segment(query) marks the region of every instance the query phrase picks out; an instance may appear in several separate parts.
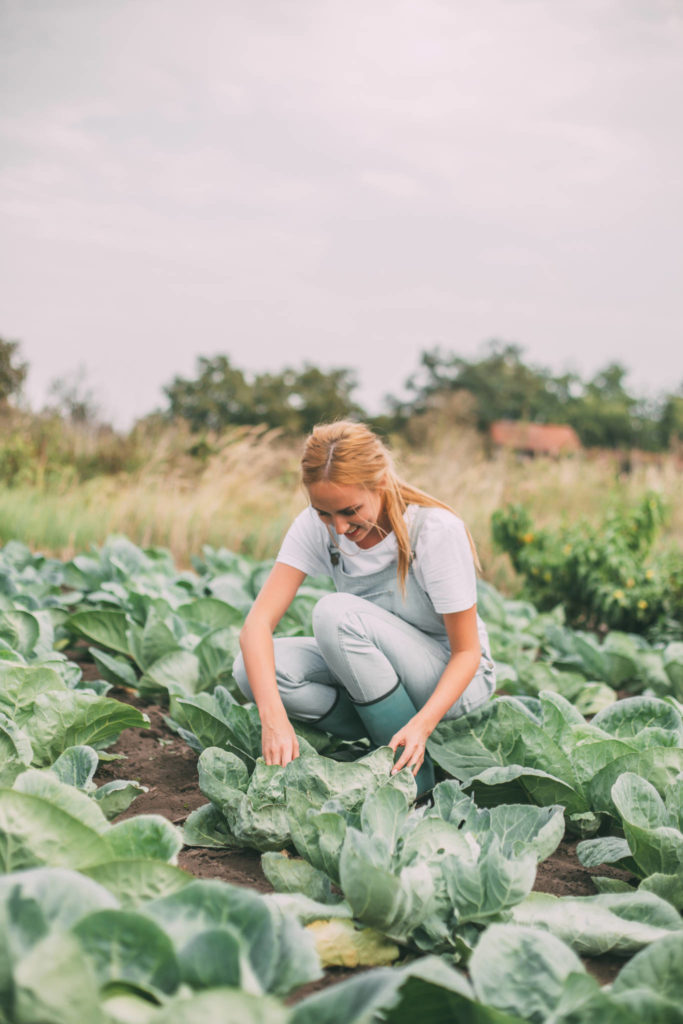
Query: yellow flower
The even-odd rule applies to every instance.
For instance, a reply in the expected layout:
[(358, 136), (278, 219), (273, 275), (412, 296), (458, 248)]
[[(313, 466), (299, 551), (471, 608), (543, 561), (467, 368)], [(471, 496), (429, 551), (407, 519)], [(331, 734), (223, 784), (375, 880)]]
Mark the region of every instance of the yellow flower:
[(628, 588), (632, 588), (635, 584), (635, 580), (632, 578), (628, 578), (626, 582), (626, 587)]
[(613, 598), (618, 601), (623, 601), (625, 597), (624, 591), (620, 589), (616, 589), (613, 593)]
[(655, 575), (654, 570), (650, 569), (648, 569), (645, 573), (645, 577), (648, 581), (653, 579)]
[(552, 577), (550, 572), (546, 571), (543, 576), (544, 581), (549, 582), (551, 581)]
[(521, 539), (522, 539), (523, 543), (527, 544), (531, 543), (534, 539), (534, 534), (531, 532), (527, 532), (529, 533), (524, 534)]
[(648, 607), (648, 603), (646, 600), (642, 599), (638, 601), (637, 606), (640, 610), (644, 610)]
[(567, 556), (571, 553), (572, 549), (572, 548), (570, 544), (566, 544), (563, 548), (563, 553), (566, 557)]

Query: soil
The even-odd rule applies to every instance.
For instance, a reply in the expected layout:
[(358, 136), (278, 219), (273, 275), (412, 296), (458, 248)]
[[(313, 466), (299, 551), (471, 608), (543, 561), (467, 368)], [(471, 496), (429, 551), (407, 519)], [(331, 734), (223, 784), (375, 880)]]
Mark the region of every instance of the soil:
[[(150, 718), (150, 728), (128, 728), (109, 752), (124, 755), (122, 759), (101, 763), (96, 777), (99, 784), (115, 779), (133, 779), (148, 787), (148, 791), (137, 798), (121, 818), (146, 813), (161, 814), (177, 825), (182, 825), (191, 811), (207, 802), (199, 789), (196, 766), (197, 756), (165, 723), (166, 709), (142, 700), (132, 691), (115, 688), (108, 695), (141, 709)], [(184, 847), (179, 856), (178, 865), (198, 878), (216, 878), (265, 893), (274, 891), (260, 869), (260, 853), (252, 850), (230, 851)], [(591, 875), (600, 875), (634, 881), (626, 872), (604, 865), (597, 869), (585, 869), (576, 858), (576, 841), (565, 837), (554, 854), (538, 866), (534, 890), (559, 896), (587, 896), (596, 894)], [(621, 957), (604, 956), (583, 959), (587, 969), (602, 984), (611, 983), (625, 961)], [(353, 976), (358, 972), (336, 968), (327, 970), (324, 979), (296, 992), (297, 999), (328, 984)], [(85, 678), (95, 678), (98, 672), (92, 664), (81, 663)]]

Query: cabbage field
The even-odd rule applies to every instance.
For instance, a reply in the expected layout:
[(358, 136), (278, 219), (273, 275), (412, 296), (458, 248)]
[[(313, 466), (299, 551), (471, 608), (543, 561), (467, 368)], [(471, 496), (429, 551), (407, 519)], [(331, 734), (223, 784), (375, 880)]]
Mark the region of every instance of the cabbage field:
[[(262, 762), (257, 709), (243, 701), (230, 674), (242, 621), (271, 564), (206, 546), (189, 571), (179, 571), (167, 550), (139, 548), (123, 537), (111, 537), (103, 546), (64, 562), (33, 553), (15, 540), (0, 548), (0, 1024), (364, 1024), (405, 1021), (411, 1013), (427, 1024), (465, 1020), (485, 1024), (634, 1024), (683, 1021), (683, 642), (614, 631), (603, 636), (568, 628), (561, 605), (543, 612), (480, 583), (479, 610), (488, 625), (500, 690), (483, 709), (439, 726), (428, 743), (439, 777), (432, 799), (415, 805), (415, 784), (408, 770), (391, 777), (392, 753), (299, 727), (301, 756), (283, 768)], [(142, 762), (131, 779), (121, 758), (124, 737), (147, 730), (152, 707), (165, 716), (155, 746), (159, 759), (180, 748), (192, 762), (202, 799), (176, 822), (149, 810), (153, 793)], [(179, 865), (194, 849), (259, 858), (266, 891), (194, 875)], [(562, 845), (592, 877), (592, 895), (553, 895), (537, 890), (537, 878)], [(278, 629), (280, 635), (309, 635), (313, 606), (329, 585), (315, 579), (304, 585)], [(598, 979), (601, 959), (617, 965), (604, 985)], [(352, 965), (340, 981), (335, 965)]]

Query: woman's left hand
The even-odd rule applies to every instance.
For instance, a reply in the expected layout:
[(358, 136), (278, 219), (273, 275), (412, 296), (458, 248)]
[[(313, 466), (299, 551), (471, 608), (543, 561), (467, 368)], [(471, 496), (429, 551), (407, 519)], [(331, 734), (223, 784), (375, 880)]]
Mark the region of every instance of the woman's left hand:
[(403, 747), (403, 751), (395, 763), (391, 775), (395, 774), (408, 764), (415, 775), (424, 761), (425, 753), (425, 744), (432, 730), (416, 716), (411, 719), (399, 730), (392, 737), (388, 745), (396, 752), (398, 748)]

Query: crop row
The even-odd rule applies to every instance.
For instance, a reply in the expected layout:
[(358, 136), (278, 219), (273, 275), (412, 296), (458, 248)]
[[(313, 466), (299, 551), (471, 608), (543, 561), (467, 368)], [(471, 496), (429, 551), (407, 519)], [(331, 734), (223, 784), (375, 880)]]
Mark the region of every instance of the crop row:
[[(116, 1023), (220, 1019), (308, 1022), (393, 1020), (418, 1007), (427, 1021), (475, 1013), (483, 1022), (637, 1021), (646, 1011), (653, 1020), (682, 1020), (675, 1000), (683, 968), (683, 652), (681, 644), (653, 647), (634, 635), (609, 634), (602, 643), (565, 627), (560, 608), (540, 615), (529, 603), (508, 601), (483, 584), (479, 599), (506, 692), (479, 711), (437, 728), (429, 748), (443, 776), (429, 806), (414, 807), (415, 784), (408, 771), (390, 777), (391, 750), (347, 743), (301, 727), (301, 756), (285, 768), (264, 765), (257, 710), (238, 699), (230, 670), (243, 617), (269, 566), (207, 548), (191, 572), (179, 573), (163, 550), (143, 551), (119, 537), (98, 550), (61, 564), (11, 542), (0, 551), (0, 992), (0, 1021)], [(208, 803), (190, 815), (182, 832), (158, 815), (141, 815), (111, 824), (143, 788), (135, 780), (96, 786), (95, 769), (125, 727), (145, 725), (145, 715), (107, 695), (118, 686), (168, 702), (168, 722), (198, 754), (199, 783)], [(277, 892), (267, 898), (223, 883), (194, 880), (176, 866), (181, 844), (260, 849), (264, 871)], [(586, 865), (617, 864), (631, 872), (633, 884), (598, 877), (595, 897), (557, 898), (532, 892), (538, 863), (556, 850), (566, 828), (582, 839), (578, 854)], [(364, 963), (395, 963), (286, 1007), (280, 999), (318, 976), (348, 945)], [(314, 580), (298, 596), (280, 628), (287, 636), (309, 633), (311, 610), (327, 585)], [(577, 957), (608, 952), (630, 958), (610, 988), (600, 988)], [(87, 683), (65, 652), (85, 640), (102, 679)], [(615, 688), (634, 694), (617, 702)]]

